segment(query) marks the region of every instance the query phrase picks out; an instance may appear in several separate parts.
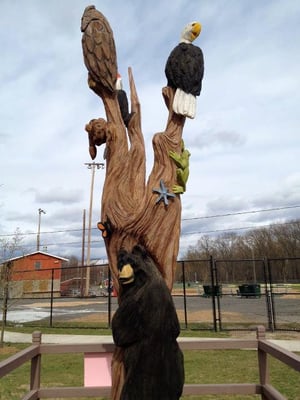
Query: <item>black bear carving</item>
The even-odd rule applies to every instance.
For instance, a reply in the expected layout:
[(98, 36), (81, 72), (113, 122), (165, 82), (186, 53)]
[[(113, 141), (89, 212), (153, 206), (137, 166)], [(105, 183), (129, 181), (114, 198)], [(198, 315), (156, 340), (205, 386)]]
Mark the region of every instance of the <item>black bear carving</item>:
[(180, 327), (171, 294), (155, 264), (151, 258), (141, 246), (135, 246), (131, 253), (121, 250), (118, 255), (118, 263), (120, 287), (119, 306), (112, 320), (112, 331), (115, 344), (123, 350), (123, 360), (125, 372), (125, 379), (121, 394), (121, 400), (177, 400), (181, 397), (184, 381), (184, 367), (183, 356), (177, 342), (177, 338), (180, 332)]

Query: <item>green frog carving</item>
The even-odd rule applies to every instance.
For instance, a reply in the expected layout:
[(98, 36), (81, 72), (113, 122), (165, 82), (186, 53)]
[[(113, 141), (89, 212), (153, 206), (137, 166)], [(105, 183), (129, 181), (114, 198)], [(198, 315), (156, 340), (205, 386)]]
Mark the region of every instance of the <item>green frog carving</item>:
[(171, 159), (175, 162), (176, 166), (177, 166), (176, 173), (177, 184), (173, 185), (172, 189), (175, 194), (181, 194), (185, 192), (186, 190), (186, 185), (189, 175), (189, 161), (190, 153), (186, 148), (185, 150), (184, 142), (182, 139), (181, 144), (181, 151), (180, 155), (179, 153), (173, 151), (169, 151), (169, 155)]

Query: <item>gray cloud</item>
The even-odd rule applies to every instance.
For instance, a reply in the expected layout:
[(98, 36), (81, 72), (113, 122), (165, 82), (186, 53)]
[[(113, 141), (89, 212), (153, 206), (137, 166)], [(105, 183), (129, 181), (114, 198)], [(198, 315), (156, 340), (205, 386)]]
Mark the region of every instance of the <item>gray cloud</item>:
[(233, 131), (227, 131), (211, 131), (202, 133), (198, 136), (194, 136), (193, 139), (189, 140), (190, 146), (201, 149), (209, 147), (215, 148), (216, 146), (221, 147), (239, 147), (244, 145), (246, 141), (245, 137), (238, 133)]
[(82, 198), (82, 192), (79, 190), (70, 190), (60, 187), (51, 187), (53, 188), (41, 191), (37, 191), (35, 194), (35, 200), (37, 203), (44, 204), (48, 203), (69, 204), (78, 203)]

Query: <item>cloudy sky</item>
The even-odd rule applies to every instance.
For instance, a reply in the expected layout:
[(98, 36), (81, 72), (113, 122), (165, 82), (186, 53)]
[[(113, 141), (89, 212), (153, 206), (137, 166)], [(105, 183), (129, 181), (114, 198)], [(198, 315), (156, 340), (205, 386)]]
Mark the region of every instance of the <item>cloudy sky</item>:
[[(25, 252), (35, 251), (39, 207), (46, 211), (41, 220), (41, 249), (45, 246), (50, 253), (65, 256), (75, 255), (81, 258), (82, 219), (83, 209), (89, 209), (91, 173), (83, 163), (90, 162), (87, 137), (83, 126), (92, 118), (105, 117), (102, 104), (97, 96), (89, 90), (86, 82), (87, 72), (82, 59), (80, 20), (85, 7), (92, 3), (106, 16), (114, 32), (119, 69), (123, 77), (124, 88), (128, 90), (127, 67), (132, 67), (142, 110), (142, 126), (147, 149), (147, 163), (148, 173), (152, 166), (152, 135), (165, 129), (167, 113), (161, 94), (162, 87), (166, 85), (164, 66), (169, 53), (178, 42), (181, 30), (190, 21), (199, 20), (202, 24), (202, 32), (195, 44), (202, 48), (205, 59), (205, 73), (202, 92), (197, 102), (197, 117), (193, 120), (187, 120), (184, 132), (185, 145), (191, 151), (190, 174), (187, 191), (182, 197), (182, 232), (180, 255), (184, 253), (186, 246), (195, 244), (202, 233), (213, 235), (215, 231), (225, 232), (234, 228), (258, 227), (273, 223), (282, 223), (300, 217), (300, 98), (300, 55), (299, 48), (300, 26), (300, 2), (296, 0), (193, 0), (142, 0), (104, 0), (91, 3), (82, 0), (28, 0), (24, 1), (0, 0), (0, 40), (1, 52), (0, 75), (0, 172), (0, 239), (7, 239), (19, 228), (24, 235), (23, 244)], [(97, 170), (95, 176), (92, 228), (99, 221), (102, 186), (105, 178), (105, 170)], [(97, 229), (92, 229), (91, 258), (106, 259), (103, 242)], [(99, 148), (95, 162), (103, 162), (103, 149)]]

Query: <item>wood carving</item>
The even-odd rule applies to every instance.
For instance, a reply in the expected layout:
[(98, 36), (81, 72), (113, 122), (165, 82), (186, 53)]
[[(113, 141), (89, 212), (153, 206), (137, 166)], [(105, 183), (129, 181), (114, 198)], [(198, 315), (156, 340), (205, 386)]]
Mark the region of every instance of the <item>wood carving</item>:
[[(118, 278), (118, 255), (120, 251), (131, 252), (135, 246), (142, 246), (157, 267), (165, 281), (168, 289), (172, 289), (179, 244), (181, 217), (181, 203), (180, 194), (184, 192), (188, 175), (188, 164), (189, 152), (184, 148), (182, 137), (186, 116), (174, 112), (173, 105), (176, 88), (173, 84), (162, 89), (162, 94), (169, 112), (165, 130), (154, 135), (153, 140), (154, 162), (152, 170), (146, 183), (146, 161), (144, 140), (141, 127), (141, 109), (131, 67), (128, 71), (130, 94), (129, 104), (131, 111), (125, 119), (120, 110), (120, 88), (116, 87), (118, 69), (113, 34), (105, 17), (93, 6), (89, 6), (84, 11), (81, 28), (83, 33), (82, 42), (84, 61), (89, 71), (88, 85), (102, 100), (105, 108), (106, 118), (93, 119), (86, 125), (89, 141), (89, 150), (92, 160), (97, 156), (97, 146), (105, 145), (106, 174), (102, 197), (101, 220), (98, 225), (104, 239), (110, 267), (117, 292), (121, 290)], [(124, 375), (122, 350), (117, 349), (113, 363), (113, 381), (112, 398), (116, 400), (120, 398)], [(200, 33), (200, 27), (192, 25), (194, 38)], [(203, 65), (200, 83), (202, 79)]]
[[(109, 225), (109, 233), (105, 239), (108, 258), (117, 289), (117, 252), (122, 248), (130, 251), (135, 244), (142, 244), (152, 256), (160, 270), (169, 288), (172, 288), (179, 242), (181, 211), (181, 203), (179, 195), (174, 195), (171, 188), (177, 183), (176, 170), (176, 165), (169, 156), (169, 152), (181, 153), (182, 149), (181, 140), (185, 118), (174, 113), (171, 107), (175, 91), (167, 86), (162, 90), (166, 103), (169, 108), (169, 118), (165, 132), (156, 133), (153, 138), (154, 162), (152, 171), (146, 185), (145, 180), (146, 169), (145, 149), (141, 126), (140, 106), (135, 88), (131, 70), (129, 67), (129, 78), (131, 94), (131, 109), (132, 117), (129, 123), (127, 132), (120, 113), (117, 97), (101, 89), (96, 85), (89, 85), (103, 100), (107, 116), (107, 121), (101, 118), (92, 120), (85, 126), (89, 136), (89, 142), (90, 156), (95, 159), (97, 152), (95, 147), (105, 143), (106, 175), (102, 198), (101, 223)], [(161, 183), (168, 191), (165, 195), (157, 193), (161, 188)], [(127, 133), (130, 142), (130, 149), (127, 144)]]

